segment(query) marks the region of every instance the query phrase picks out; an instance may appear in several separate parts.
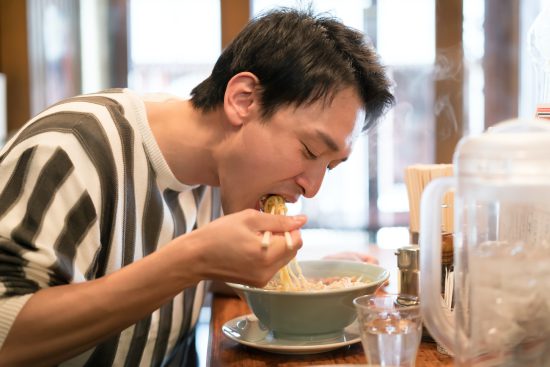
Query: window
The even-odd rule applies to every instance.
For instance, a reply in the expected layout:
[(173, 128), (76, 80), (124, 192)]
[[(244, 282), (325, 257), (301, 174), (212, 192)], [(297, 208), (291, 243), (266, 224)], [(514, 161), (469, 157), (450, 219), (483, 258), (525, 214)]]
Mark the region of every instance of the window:
[[(507, 90), (506, 99), (512, 106), (520, 104), (521, 116), (533, 116), (533, 106), (529, 102), (533, 87), (530, 65), (524, 49), (527, 29), (547, 0), (519, 4), (521, 17), (517, 31), (508, 24), (492, 24), (509, 32), (510, 37), (501, 44), (488, 44), (485, 35), (492, 35), (485, 8), (495, 6), (502, 9), (501, 2), (490, 0), (482, 1), (472, 0), (437, 2), (433, 0), (360, 0), (341, 2), (315, 0), (311, 2), (314, 11), (327, 12), (339, 18), (348, 25), (363, 31), (374, 43), (395, 84), (396, 106), (376, 128), (358, 142), (349, 161), (328, 174), (317, 198), (302, 200), (296, 209), (309, 214), (309, 227), (360, 229), (376, 230), (386, 226), (408, 226), (408, 200), (403, 180), (404, 167), (417, 163), (449, 163), (457, 140), (464, 135), (481, 133), (491, 122), (491, 114), (485, 111), (487, 105), (491, 108), (495, 95), (485, 95), (487, 89), (494, 92), (498, 88), (486, 60), (492, 56), (485, 52), (491, 45), (498, 50), (507, 49), (515, 37), (519, 37), (521, 56), (520, 69), (509, 78), (520, 80), (521, 91)], [(302, 7), (303, 1), (253, 0), (252, 5), (252, 16), (277, 6)], [(438, 16), (454, 17), (455, 26), (454, 34), (449, 34), (447, 19), (435, 20)], [(512, 58), (509, 65), (514, 66), (516, 62)], [(455, 138), (448, 138), (448, 134), (456, 134)], [(506, 88), (514, 86), (512, 80)], [(515, 11), (510, 5), (508, 12)]]
[(45, 1), (27, 1), (29, 30), (29, 49), (31, 88), (31, 115), (35, 115), (48, 106), (63, 98), (77, 94), (81, 92), (80, 57), (81, 48), (79, 36), (79, 3), (69, 0), (49, 0)]
[(220, 0), (187, 1), (175, 0), (129, 0), (129, 71), (128, 82), (130, 88), (145, 92), (160, 92), (171, 93), (181, 96), (189, 95), (191, 89), (208, 76), (221, 50)]
[[(342, 2), (318, 0), (311, 3), (315, 12), (326, 12), (342, 20), (345, 24), (365, 32), (377, 48), (395, 83), (396, 106), (369, 134), (361, 137), (348, 161), (327, 174), (317, 198), (301, 200), (299, 209), (309, 215), (309, 227), (359, 229), (377, 229), (382, 226), (406, 225), (408, 208), (406, 189), (403, 182), (404, 166), (417, 162), (433, 162), (433, 85), (431, 77), (434, 67), (434, 0), (402, 1), (398, 0), (380, 1), (359, 0)], [(256, 0), (252, 2), (254, 16), (276, 6), (296, 6), (297, 1)], [(401, 8), (401, 12), (395, 12), (395, 8)]]
[[(408, 226), (408, 207), (402, 172), (408, 164), (449, 161), (456, 142), (445, 140), (445, 129), (461, 136), (479, 133), (495, 121), (489, 116), (498, 116), (500, 96), (495, 98), (496, 80), (505, 75), (518, 85), (517, 90), (509, 91), (505, 100), (522, 117), (533, 116), (534, 77), (527, 47), (527, 30), (544, 5), (550, 7), (550, 0), (523, 2), (500, 2), (496, 0), (445, 0), (352, 0), (337, 2), (330, 0), (252, 0), (250, 4), (252, 17), (275, 6), (307, 6), (310, 2), (315, 11), (331, 13), (351, 26), (363, 31), (375, 44), (395, 83), (396, 106), (370, 134), (360, 138), (348, 162), (329, 173), (317, 198), (300, 202), (293, 210), (308, 213), (311, 227), (372, 230), (387, 226)], [(120, 19), (128, 23), (127, 55), (127, 85), (140, 91), (169, 92), (184, 96), (209, 73), (221, 49), (221, 3), (235, 5), (227, 0), (183, 1), (179, 0), (111, 0), (107, 1), (83, 0), (76, 3), (65, 0), (49, 0), (29, 6), (29, 51), (33, 114), (59, 99), (74, 94), (117, 86), (106, 72), (112, 69), (113, 54), (108, 30), (112, 30), (114, 7), (122, 5)], [(509, 54), (512, 71), (506, 75), (491, 68), (487, 60), (503, 60), (492, 51), (507, 50), (518, 48)], [(452, 39), (456, 44), (448, 49), (440, 45), (441, 34), (447, 31), (449, 19), (459, 20), (460, 38)], [(462, 74), (451, 90), (463, 96), (454, 104), (440, 83), (455, 78), (456, 73)], [(494, 27), (506, 30), (509, 38), (499, 42), (493, 35)], [(517, 13), (517, 23), (499, 22), (497, 16), (506, 17)], [(441, 7), (455, 7), (460, 11), (447, 13), (437, 11)], [(457, 49), (461, 52), (454, 61), (447, 61)], [(116, 34), (125, 38), (126, 27)], [(456, 63), (461, 57), (463, 51), (464, 64)], [(57, 25), (46, 29), (49, 23)]]

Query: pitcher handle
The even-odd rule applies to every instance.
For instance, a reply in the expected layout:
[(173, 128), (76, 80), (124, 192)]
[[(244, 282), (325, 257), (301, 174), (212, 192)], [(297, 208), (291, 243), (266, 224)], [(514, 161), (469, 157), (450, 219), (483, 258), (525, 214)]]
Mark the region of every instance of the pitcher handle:
[(428, 184), (423, 191), (421, 199), (420, 222), (421, 227), (419, 239), (420, 253), (420, 304), (423, 321), (433, 338), (446, 349), (454, 353), (454, 319), (452, 320), (445, 314), (441, 297), (441, 208), (444, 194), (456, 185), (455, 178), (451, 177), (436, 178)]

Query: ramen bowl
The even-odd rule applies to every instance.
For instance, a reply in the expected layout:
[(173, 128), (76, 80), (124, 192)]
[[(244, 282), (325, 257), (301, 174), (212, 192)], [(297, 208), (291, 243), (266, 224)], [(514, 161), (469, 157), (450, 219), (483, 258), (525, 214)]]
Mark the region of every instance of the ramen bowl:
[(356, 313), (353, 303), (353, 299), (359, 296), (374, 293), (389, 277), (389, 272), (380, 266), (356, 261), (334, 260), (315, 260), (298, 262), (306, 279), (323, 279), (337, 277), (360, 277), (362, 284), (344, 288), (313, 290), (287, 291), (259, 288), (233, 283), (227, 283), (245, 301), (261, 323), (272, 331), (275, 337), (289, 339), (305, 339), (330, 338), (342, 335), (344, 329), (355, 321)]

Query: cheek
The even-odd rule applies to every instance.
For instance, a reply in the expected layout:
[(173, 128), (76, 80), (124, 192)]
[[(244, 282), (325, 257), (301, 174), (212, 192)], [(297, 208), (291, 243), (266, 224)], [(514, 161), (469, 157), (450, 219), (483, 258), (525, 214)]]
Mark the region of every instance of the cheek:
[(245, 161), (237, 162), (239, 164), (245, 164), (249, 173), (256, 176), (260, 175), (264, 178), (279, 180), (290, 178), (299, 174), (304, 167), (304, 159), (300, 150), (294, 146), (289, 146), (289, 139), (279, 135), (275, 138), (266, 130), (259, 129), (254, 131), (250, 130), (244, 136), (242, 142), (245, 156), (241, 158)]
[(242, 142), (244, 150), (243, 149), (244, 156), (242, 157), (245, 162), (240, 162), (241, 164), (246, 162), (246, 166), (251, 170), (263, 171), (273, 169), (281, 159), (281, 155), (282, 153), (279, 148), (269, 136), (262, 131), (262, 133), (252, 134), (246, 134)]

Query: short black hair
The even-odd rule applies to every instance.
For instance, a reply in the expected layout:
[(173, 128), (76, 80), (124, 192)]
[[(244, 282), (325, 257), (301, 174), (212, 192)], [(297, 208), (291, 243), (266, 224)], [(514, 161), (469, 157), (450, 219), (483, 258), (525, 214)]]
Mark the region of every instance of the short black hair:
[(299, 106), (322, 100), (329, 103), (336, 93), (347, 87), (354, 86), (363, 102), (366, 114), (363, 130), (370, 128), (388, 108), (394, 104), (394, 98), (390, 90), (391, 84), (375, 50), (362, 33), (345, 25), (335, 18), (324, 15), (314, 15), (311, 10), (299, 10), (287, 8), (280, 8), (264, 14), (250, 21), (245, 27), (220, 55), (209, 77), (194, 88), (191, 93), (191, 102), (195, 108), (205, 111), (211, 111), (223, 103), (225, 91), (229, 80), (238, 73), (247, 71), (253, 73), (259, 79), (260, 85), (262, 115), (264, 119), (268, 118), (280, 107), (290, 105)]

